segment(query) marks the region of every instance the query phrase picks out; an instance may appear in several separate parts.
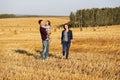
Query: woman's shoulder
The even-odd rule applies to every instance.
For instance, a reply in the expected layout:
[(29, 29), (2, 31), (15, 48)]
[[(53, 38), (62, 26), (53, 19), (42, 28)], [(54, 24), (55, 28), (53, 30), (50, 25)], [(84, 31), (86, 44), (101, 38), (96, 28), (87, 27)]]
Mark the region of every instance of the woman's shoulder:
[(69, 30), (69, 32), (72, 32), (72, 30)]
[(63, 33), (65, 30), (62, 30)]

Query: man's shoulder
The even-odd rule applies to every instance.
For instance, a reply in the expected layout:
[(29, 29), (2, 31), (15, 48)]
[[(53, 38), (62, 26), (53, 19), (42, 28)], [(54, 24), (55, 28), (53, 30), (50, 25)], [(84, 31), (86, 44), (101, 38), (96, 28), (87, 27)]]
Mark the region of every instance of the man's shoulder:
[(46, 31), (46, 29), (42, 27), (40, 27), (40, 32)]

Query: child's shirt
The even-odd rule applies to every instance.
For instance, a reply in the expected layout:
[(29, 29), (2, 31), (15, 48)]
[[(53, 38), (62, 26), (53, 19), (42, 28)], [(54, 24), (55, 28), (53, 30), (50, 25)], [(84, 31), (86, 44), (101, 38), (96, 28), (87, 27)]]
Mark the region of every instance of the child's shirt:
[[(51, 27), (49, 26), (45, 26), (43, 27), (47, 30), (45, 31), (51, 31)], [(48, 33), (47, 38), (46, 40), (50, 40), (50, 35)]]

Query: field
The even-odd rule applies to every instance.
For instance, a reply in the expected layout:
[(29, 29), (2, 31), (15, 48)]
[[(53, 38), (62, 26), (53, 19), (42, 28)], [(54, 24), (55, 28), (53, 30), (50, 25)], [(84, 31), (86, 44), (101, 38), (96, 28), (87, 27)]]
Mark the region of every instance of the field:
[[(61, 41), (60, 39), (62, 28), (58, 29), (55, 27), (61, 24), (65, 23), (69, 21), (69, 17), (42, 17), (40, 18), (16, 18), (4, 19), (0, 19), (0, 80), (120, 80), (120, 25), (111, 26), (105, 27), (93, 27), (83, 28), (82, 31), (78, 28), (71, 28), (72, 32), (73, 30), (73, 35), (74, 39), (72, 44), (71, 45), (69, 60), (67, 60), (62, 56), (61, 45)], [(47, 20), (51, 20), (53, 29), (51, 36), (51, 44), (50, 42), (51, 47), (50, 52), (49, 59), (44, 62), (40, 59), (40, 53), (42, 49), (41, 39), (39, 31), (39, 26), (36, 22), (40, 19)]]

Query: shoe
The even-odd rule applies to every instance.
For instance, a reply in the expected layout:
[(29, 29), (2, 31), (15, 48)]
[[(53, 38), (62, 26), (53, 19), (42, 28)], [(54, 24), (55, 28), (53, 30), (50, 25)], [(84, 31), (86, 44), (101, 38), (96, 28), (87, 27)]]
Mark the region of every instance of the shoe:
[(63, 51), (63, 56), (65, 56), (65, 51)]

